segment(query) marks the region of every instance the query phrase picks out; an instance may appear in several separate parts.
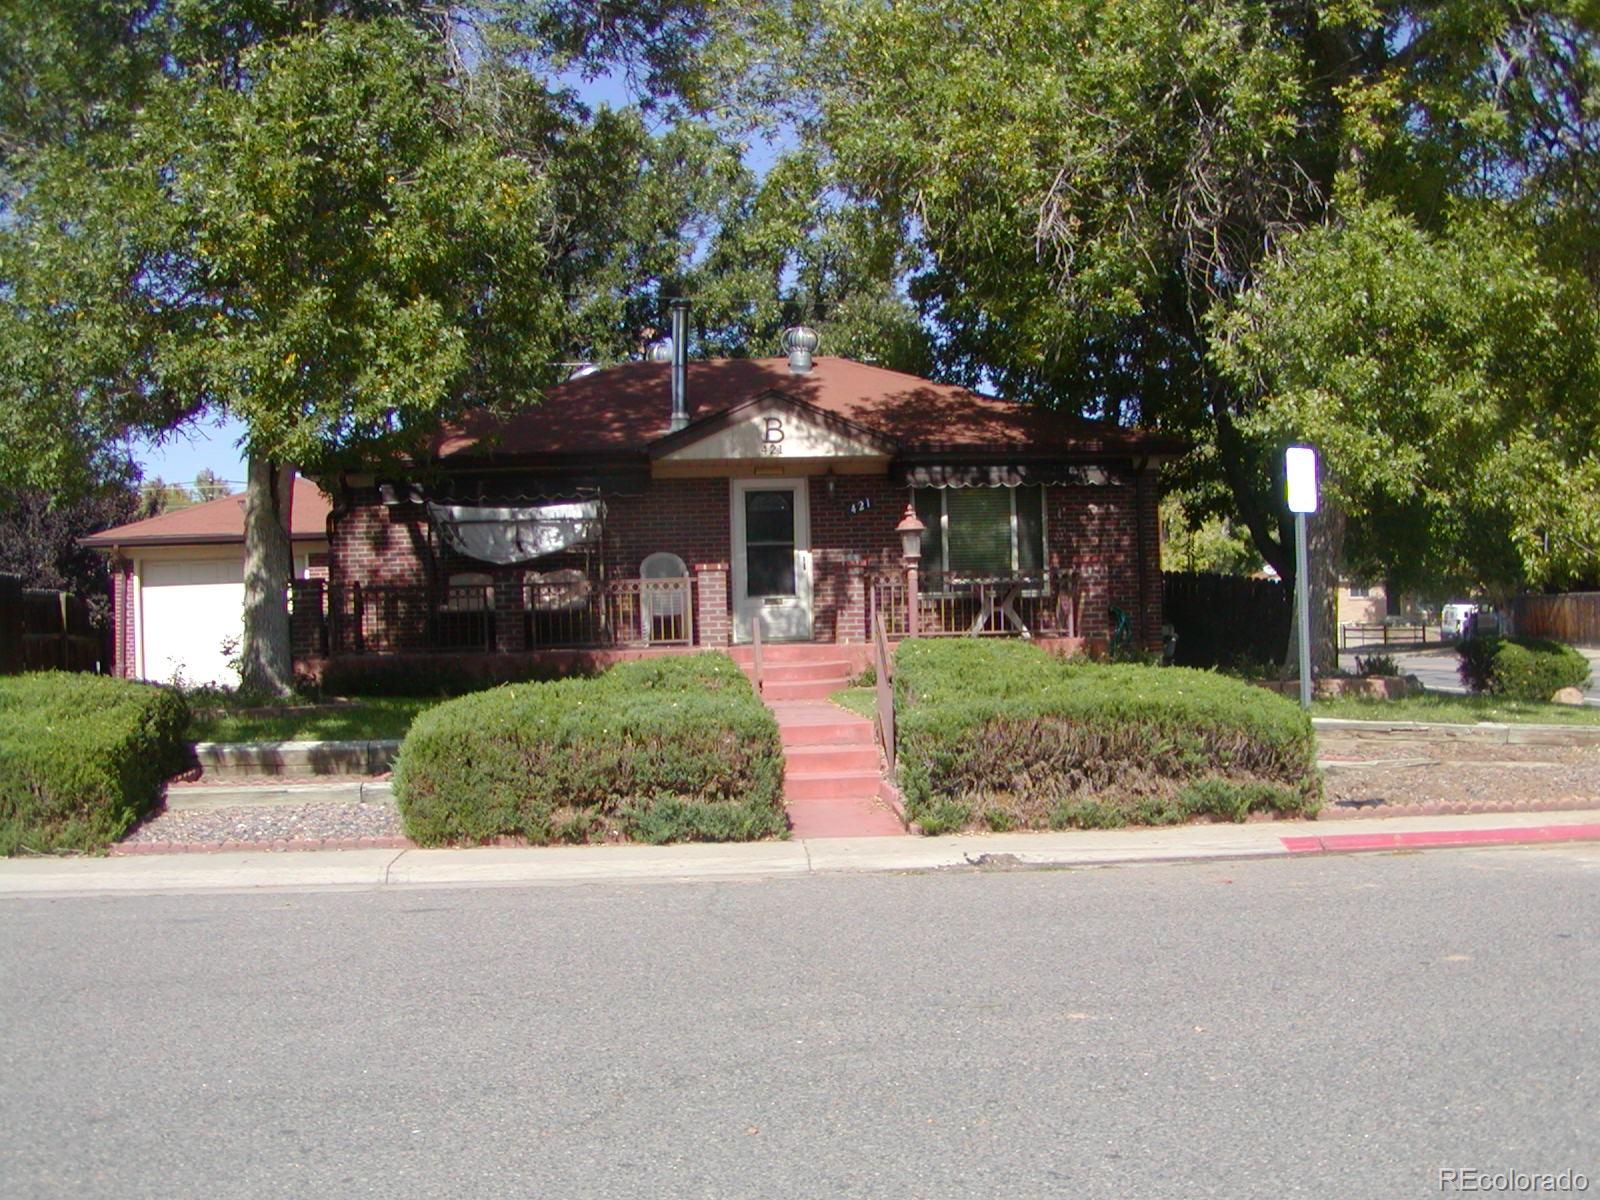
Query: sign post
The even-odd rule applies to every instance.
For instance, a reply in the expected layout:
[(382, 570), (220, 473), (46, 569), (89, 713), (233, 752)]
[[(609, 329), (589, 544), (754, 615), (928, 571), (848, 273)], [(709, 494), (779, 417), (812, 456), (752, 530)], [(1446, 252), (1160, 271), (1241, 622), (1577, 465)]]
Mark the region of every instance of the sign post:
[(1288, 507), (1295, 515), (1296, 557), (1296, 598), (1300, 683), (1300, 700), (1302, 708), (1309, 710), (1312, 696), (1310, 637), (1310, 615), (1306, 515), (1317, 511), (1317, 461), (1315, 449), (1307, 446), (1291, 446), (1285, 452), (1285, 469)]

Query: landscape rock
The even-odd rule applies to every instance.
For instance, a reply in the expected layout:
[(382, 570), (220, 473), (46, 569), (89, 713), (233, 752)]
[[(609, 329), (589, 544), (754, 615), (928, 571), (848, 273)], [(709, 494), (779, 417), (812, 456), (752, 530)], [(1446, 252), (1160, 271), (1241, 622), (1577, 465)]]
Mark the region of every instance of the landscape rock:
[(1567, 705), (1581, 706), (1584, 702), (1584, 697), (1582, 691), (1575, 687), (1564, 687), (1556, 692), (1551, 699), (1552, 703)]

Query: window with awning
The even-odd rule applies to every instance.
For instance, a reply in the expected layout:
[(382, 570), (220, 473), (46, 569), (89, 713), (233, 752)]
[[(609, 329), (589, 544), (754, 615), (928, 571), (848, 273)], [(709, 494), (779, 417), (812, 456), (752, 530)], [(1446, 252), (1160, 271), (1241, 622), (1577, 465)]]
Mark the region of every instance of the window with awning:
[(1042, 571), (1045, 562), (1043, 488), (1037, 485), (952, 488), (917, 488), (912, 494), (917, 515), (927, 528), (922, 537), (922, 567), (927, 570), (959, 574), (986, 575), (1011, 573), (1034, 574)]
[(470, 558), (497, 564), (521, 563), (600, 541), (605, 506), (598, 500), (545, 503), (513, 507), (428, 504), (428, 514), (448, 547)]

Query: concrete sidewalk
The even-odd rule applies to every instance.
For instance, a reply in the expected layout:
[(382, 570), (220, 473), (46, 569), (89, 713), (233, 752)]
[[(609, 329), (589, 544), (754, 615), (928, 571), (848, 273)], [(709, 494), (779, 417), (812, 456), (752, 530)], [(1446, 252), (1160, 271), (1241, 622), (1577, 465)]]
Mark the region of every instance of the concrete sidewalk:
[(320, 853), (225, 853), (97, 858), (37, 858), (0, 861), (0, 896), (408, 887), (533, 885), (762, 878), (793, 875), (1020, 867), (1068, 867), (1289, 856), (1294, 854), (1576, 840), (1600, 841), (1600, 809), (1582, 811), (1346, 820), (1336, 823), (1300, 821), (974, 836), (840, 838), (733, 844), (325, 851)]

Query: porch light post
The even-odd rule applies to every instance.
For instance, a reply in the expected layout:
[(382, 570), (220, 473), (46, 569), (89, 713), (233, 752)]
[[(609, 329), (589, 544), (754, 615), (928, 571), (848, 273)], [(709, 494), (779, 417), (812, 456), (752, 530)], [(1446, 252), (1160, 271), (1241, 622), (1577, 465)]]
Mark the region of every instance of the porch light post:
[(902, 559), (906, 577), (907, 613), (907, 633), (910, 638), (919, 636), (918, 570), (922, 548), (922, 535), (927, 527), (917, 516), (913, 504), (908, 501), (902, 519), (896, 528), (902, 539)]

